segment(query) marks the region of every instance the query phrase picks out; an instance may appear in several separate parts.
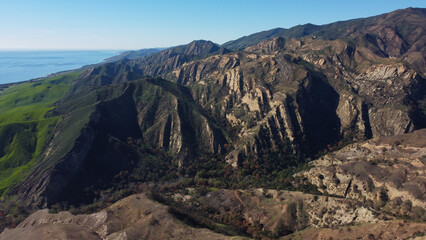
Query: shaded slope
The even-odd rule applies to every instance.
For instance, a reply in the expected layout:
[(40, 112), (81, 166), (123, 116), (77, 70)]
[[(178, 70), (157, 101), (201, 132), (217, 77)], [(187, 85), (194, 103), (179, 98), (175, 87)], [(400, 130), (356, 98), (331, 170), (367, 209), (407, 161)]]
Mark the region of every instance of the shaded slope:
[[(56, 132), (45, 153), (45, 158), (18, 191), (30, 202), (38, 204), (52, 203), (65, 199), (71, 202), (91, 202), (93, 192), (86, 189), (104, 189), (116, 183), (114, 177), (124, 171), (135, 181), (146, 181), (175, 176), (166, 176), (167, 171), (175, 171), (191, 163), (202, 153), (222, 153), (227, 142), (225, 132), (216, 121), (199, 107), (185, 89), (165, 80), (157, 79), (148, 79), (122, 83), (91, 90), (81, 89), (66, 97), (56, 109), (60, 115), (62, 111), (68, 113)], [(136, 175), (131, 174), (138, 171)]]
[(0, 93), (0, 192), (3, 194), (10, 186), (18, 183), (24, 179), (29, 173), (31, 167), (39, 156), (48, 141), (53, 130), (61, 120), (58, 116), (51, 116), (50, 112), (54, 109), (54, 103), (63, 97), (68, 90), (71, 83), (80, 73), (70, 73), (61, 76), (39, 81), (23, 83), (18, 85), (13, 85)]

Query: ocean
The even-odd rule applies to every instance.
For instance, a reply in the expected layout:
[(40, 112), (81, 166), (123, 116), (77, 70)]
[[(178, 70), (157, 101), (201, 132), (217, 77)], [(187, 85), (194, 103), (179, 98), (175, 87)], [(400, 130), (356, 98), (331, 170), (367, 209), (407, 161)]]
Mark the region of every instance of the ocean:
[(77, 51), (0, 51), (0, 84), (7, 83), (18, 82), (46, 76), (50, 74), (62, 71), (75, 69), (87, 65), (101, 62), (105, 59), (121, 53), (119, 51), (109, 50), (79, 50)]

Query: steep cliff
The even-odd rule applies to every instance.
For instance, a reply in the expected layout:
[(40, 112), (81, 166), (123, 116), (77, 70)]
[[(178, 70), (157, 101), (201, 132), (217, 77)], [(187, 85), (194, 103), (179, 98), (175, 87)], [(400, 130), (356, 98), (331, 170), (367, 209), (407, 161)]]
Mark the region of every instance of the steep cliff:
[(149, 181), (166, 174), (167, 169), (181, 169), (194, 163), (195, 159), (205, 153), (219, 154), (225, 151), (224, 145), (228, 143), (225, 131), (213, 117), (192, 100), (192, 97), (185, 88), (162, 79), (144, 79), (115, 85), (98, 88), (96, 92), (83, 90), (75, 92), (59, 103), (57, 108), (58, 114), (69, 113), (57, 129), (44, 155), (44, 161), (40, 162), (33, 173), (17, 190), (29, 203), (39, 205), (49, 204), (62, 200), (73, 202), (90, 202), (94, 196), (89, 192), (84, 188), (104, 188), (109, 186), (116, 175), (124, 171), (131, 174), (139, 170), (135, 180)]
[(232, 126), (236, 127), (237, 136), (234, 142), (235, 150), (227, 157), (234, 159), (242, 151), (260, 154), (263, 149), (273, 149), (287, 140), (291, 141), (296, 148), (303, 148), (304, 144), (309, 144), (309, 150), (301, 149), (302, 153), (312, 154), (331, 145), (379, 136), (399, 134), (425, 127), (426, 119), (421, 106), (425, 95), (425, 80), (422, 76), (398, 59), (393, 60), (370, 53), (368, 49), (361, 47), (352, 48), (349, 44), (341, 40), (327, 41), (309, 38), (287, 39), (277, 38), (249, 47), (243, 52), (212, 56), (204, 59), (185, 64), (164, 77), (190, 87), (195, 100), (215, 115), (227, 119)]
[[(187, 176), (195, 176), (198, 167), (194, 167), (203, 155), (214, 155), (238, 169), (245, 169), (245, 174), (265, 174), (300, 165), (321, 152), (334, 150), (354, 141), (405, 133), (425, 127), (426, 121), (424, 110), (426, 82), (422, 73), (408, 64), (401, 55), (390, 54), (390, 48), (403, 48), (384, 41), (388, 52), (379, 51), (367, 43), (364, 35), (391, 26), (398, 28), (397, 16), (393, 13), (368, 20), (357, 20), (363, 27), (353, 35), (330, 35), (329, 39), (313, 37), (290, 38), (286, 39), (278, 37), (248, 47), (243, 51), (232, 52), (208, 41), (196, 41), (141, 58), (100, 65), (86, 71), (73, 83), (66, 97), (57, 104), (55, 112), (64, 118), (31, 176), (16, 190), (32, 202), (39, 204), (51, 203), (80, 195), (73, 192), (92, 187), (105, 188), (113, 178), (122, 172), (139, 173), (137, 180), (149, 181), (168, 172), (172, 178), (174, 169)], [(418, 10), (408, 9), (404, 13), (403, 21), (409, 21), (415, 27), (409, 31), (423, 31), (422, 24), (408, 16), (421, 14)], [(91, 174), (99, 165), (103, 166), (99, 174)], [(162, 170), (153, 174), (145, 174), (152, 168)], [(162, 157), (157, 161), (148, 161), (159, 153)], [(414, 45), (422, 40), (415, 38), (409, 44)], [(149, 78), (142, 80), (146, 76), (157, 76), (162, 78)], [(93, 196), (89, 194), (85, 200), (89, 201)]]

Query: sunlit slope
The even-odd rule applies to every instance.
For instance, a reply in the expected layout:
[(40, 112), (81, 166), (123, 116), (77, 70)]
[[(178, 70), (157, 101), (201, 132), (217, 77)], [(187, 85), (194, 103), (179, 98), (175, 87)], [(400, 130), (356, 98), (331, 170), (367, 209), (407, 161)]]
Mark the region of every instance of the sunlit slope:
[(12, 86), (0, 93), (0, 194), (3, 195), (9, 187), (23, 180), (26, 175), (45, 144), (47, 139), (60, 120), (60, 116), (50, 116), (49, 112), (54, 108), (54, 103), (63, 97), (68, 90), (72, 81), (80, 74), (77, 72), (73, 72), (44, 80), (35, 82), (30, 82)]

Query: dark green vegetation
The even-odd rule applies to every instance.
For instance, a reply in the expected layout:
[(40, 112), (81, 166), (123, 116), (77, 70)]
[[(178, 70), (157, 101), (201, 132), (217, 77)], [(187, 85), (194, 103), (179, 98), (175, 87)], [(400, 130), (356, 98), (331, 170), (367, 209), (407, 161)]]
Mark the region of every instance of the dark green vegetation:
[(30, 169), (41, 152), (53, 130), (62, 119), (57, 116), (52, 116), (51, 112), (54, 108), (54, 103), (63, 97), (68, 90), (72, 81), (75, 80), (79, 73), (71, 73), (64, 75), (44, 80), (13, 85), (6, 89), (0, 93), (0, 190), (2, 197), (6, 192), (6, 190), (20, 182), (28, 175)]

